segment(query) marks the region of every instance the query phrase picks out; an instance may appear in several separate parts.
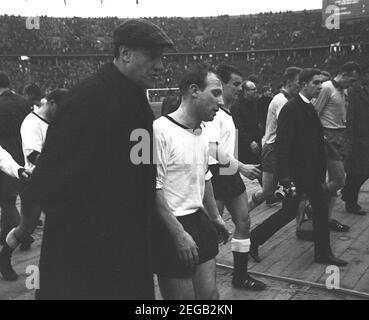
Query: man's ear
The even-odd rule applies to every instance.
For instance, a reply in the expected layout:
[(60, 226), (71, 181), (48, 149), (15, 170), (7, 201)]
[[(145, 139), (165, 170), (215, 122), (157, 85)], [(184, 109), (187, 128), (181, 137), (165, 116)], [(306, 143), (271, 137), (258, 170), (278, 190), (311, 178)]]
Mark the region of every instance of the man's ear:
[(132, 57), (133, 50), (132, 49), (125, 46), (120, 46), (119, 49), (119, 56), (122, 60), (123, 61), (127, 63), (131, 61)]
[(189, 91), (192, 97), (195, 98), (197, 97), (200, 90), (199, 89), (198, 85), (194, 84), (191, 84), (189, 88)]

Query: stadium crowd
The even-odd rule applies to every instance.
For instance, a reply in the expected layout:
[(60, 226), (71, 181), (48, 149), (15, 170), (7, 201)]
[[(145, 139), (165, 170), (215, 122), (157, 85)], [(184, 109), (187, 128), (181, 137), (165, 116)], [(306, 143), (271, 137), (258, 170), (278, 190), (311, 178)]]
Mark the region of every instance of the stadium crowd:
[[(330, 72), (335, 73), (343, 61), (354, 60), (365, 66), (368, 64), (368, 50), (350, 50), (352, 49), (336, 53), (331, 53), (327, 50), (322, 54), (313, 50), (310, 57), (308, 50), (296, 52), (292, 51), (283, 53), (280, 57), (274, 53), (257, 54), (253, 56), (244, 54), (239, 54), (232, 57), (224, 54), (214, 55), (189, 56), (186, 62), (183, 56), (169, 55), (165, 56), (163, 60), (165, 69), (160, 79), (156, 84), (155, 88), (171, 88), (178, 87), (181, 74), (197, 63), (204, 63), (214, 66), (220, 63), (231, 63), (236, 66), (245, 74), (255, 74), (258, 78), (261, 85), (271, 85), (276, 89), (284, 69), (292, 63), (301, 66), (315, 66)], [(55, 57), (34, 57), (29, 61), (21, 61), (15, 57), (0, 57), (1, 70), (10, 76), (13, 89), (18, 92), (23, 92), (24, 86), (28, 83), (37, 83), (41, 88), (43, 92), (49, 92), (54, 89), (60, 87), (70, 88), (99, 69), (102, 65), (112, 58), (106, 57), (68, 57), (55, 59)]]
[[(156, 17), (148, 19), (163, 28), (174, 41), (176, 51), (181, 52), (238, 51), (259, 49), (316, 46), (324, 46), (330, 43), (364, 43), (369, 41), (369, 21), (349, 24), (342, 24), (339, 30), (330, 30), (322, 26), (321, 11), (315, 11), (268, 13), (253, 15), (209, 17), (199, 18), (174, 18)], [(0, 33), (0, 53), (5, 54), (78, 54), (111, 53), (112, 41), (109, 32), (121, 23), (123, 19), (113, 18), (53, 18), (45, 16), (40, 17), (39, 29), (26, 29), (26, 17), (2, 15), (0, 19), (1, 28)]]

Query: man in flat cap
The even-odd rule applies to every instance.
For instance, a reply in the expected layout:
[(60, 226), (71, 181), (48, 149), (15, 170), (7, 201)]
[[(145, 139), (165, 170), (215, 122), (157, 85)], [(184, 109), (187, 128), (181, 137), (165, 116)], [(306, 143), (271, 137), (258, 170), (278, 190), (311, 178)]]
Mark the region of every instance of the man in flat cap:
[(149, 256), (149, 235), (154, 204), (156, 170), (151, 157), (151, 148), (142, 149), (143, 155), (149, 152), (150, 158), (141, 162), (133, 155), (138, 143), (137, 132), (143, 132), (152, 139), (153, 114), (145, 95), (145, 89), (152, 86), (163, 68), (162, 59), (163, 48), (173, 46), (173, 41), (159, 28), (147, 20), (129, 20), (114, 30), (114, 61), (106, 65), (96, 74), (74, 87), (61, 105), (59, 114), (49, 128), (47, 137), (30, 185), (28, 196), (37, 198), (46, 215), (45, 227), (40, 260), (40, 289), (36, 294), (36, 299), (154, 299), (153, 280)]

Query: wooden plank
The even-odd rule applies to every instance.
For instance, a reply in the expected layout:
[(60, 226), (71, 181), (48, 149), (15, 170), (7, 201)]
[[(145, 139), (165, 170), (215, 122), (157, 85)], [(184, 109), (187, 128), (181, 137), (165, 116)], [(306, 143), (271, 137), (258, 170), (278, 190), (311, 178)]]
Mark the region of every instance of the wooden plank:
[[(303, 279), (311, 281), (315, 281), (319, 279), (305, 279), (307, 273), (311, 274), (313, 268), (315, 268), (314, 258), (313, 254), (314, 254), (313, 244), (311, 242), (311, 250), (305, 252), (282, 272), (283, 275), (289, 277), (295, 277), (299, 279)], [(339, 239), (343, 237), (344, 241), (347, 235), (337, 234), (331, 233), (331, 239), (332, 247), (338, 247), (337, 242), (342, 240)], [(325, 279), (326, 277), (325, 273), (321, 276)], [(337, 254), (336, 249), (335, 252)], [(302, 240), (297, 240), (300, 241)]]
[[(364, 274), (368, 271), (369, 261), (369, 245), (368, 241), (369, 237), (369, 220), (367, 218), (361, 223), (356, 224), (361, 227), (356, 230), (361, 230), (361, 233), (351, 241), (349, 247), (344, 251), (343, 258), (350, 262), (346, 268), (341, 269), (341, 287), (353, 289), (359, 281)], [(364, 291), (369, 293), (369, 287)]]

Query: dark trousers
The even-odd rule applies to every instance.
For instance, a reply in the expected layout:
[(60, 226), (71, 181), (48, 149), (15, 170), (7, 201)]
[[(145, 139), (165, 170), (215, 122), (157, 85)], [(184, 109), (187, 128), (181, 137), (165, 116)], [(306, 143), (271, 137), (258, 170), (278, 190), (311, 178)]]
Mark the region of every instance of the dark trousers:
[(357, 205), (359, 192), (361, 187), (369, 177), (369, 174), (364, 174), (348, 173), (346, 177), (346, 180), (344, 188), (342, 190), (342, 198), (349, 206), (353, 206)]
[(314, 241), (315, 249), (315, 256), (323, 256), (330, 253), (330, 243), (328, 217), (328, 204), (321, 185), (317, 184), (314, 186), (307, 187), (301, 186), (296, 186), (299, 191), (299, 195), (291, 199), (285, 199), (283, 203), (283, 208), (275, 213), (264, 221), (264, 222), (256, 227), (251, 233), (251, 241), (258, 245), (261, 245), (267, 241), (272, 235), (296, 218), (297, 212), (302, 193), (305, 193), (310, 202), (313, 210), (312, 214), (313, 218)]

